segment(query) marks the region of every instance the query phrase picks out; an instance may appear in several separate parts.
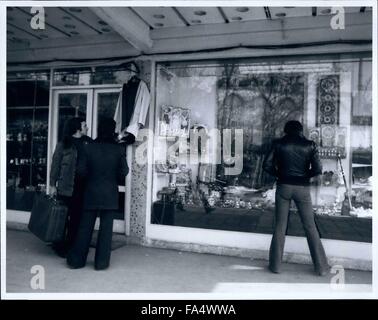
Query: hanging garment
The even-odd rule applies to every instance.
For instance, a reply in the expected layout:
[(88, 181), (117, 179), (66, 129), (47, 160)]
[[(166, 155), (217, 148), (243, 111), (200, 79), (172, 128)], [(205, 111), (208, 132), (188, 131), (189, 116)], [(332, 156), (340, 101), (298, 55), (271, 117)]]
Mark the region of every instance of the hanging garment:
[(116, 132), (119, 133), (124, 130), (135, 137), (137, 137), (140, 127), (145, 125), (146, 118), (150, 102), (150, 94), (145, 82), (135, 77), (133, 77), (128, 83), (124, 85), (118, 101), (114, 117), (116, 124)]
[(121, 128), (122, 130), (126, 128), (129, 124), (134, 111), (137, 92), (140, 84), (140, 80), (138, 78), (134, 77), (128, 82), (129, 83), (123, 85), (122, 96), (122, 124)]
[(133, 76), (127, 83), (123, 84), (122, 90), (119, 96), (115, 112), (114, 119), (117, 125), (115, 130), (119, 133), (129, 125), (133, 112), (134, 111), (136, 95), (139, 87), (140, 81), (137, 77)]

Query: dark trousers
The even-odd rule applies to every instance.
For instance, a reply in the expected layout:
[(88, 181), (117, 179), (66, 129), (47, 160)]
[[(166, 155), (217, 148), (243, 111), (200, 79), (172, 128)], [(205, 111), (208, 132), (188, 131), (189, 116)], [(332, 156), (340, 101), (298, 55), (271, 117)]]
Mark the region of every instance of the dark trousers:
[(319, 233), (315, 223), (309, 186), (303, 186), (284, 184), (278, 184), (275, 196), (276, 213), (275, 214), (275, 226), (270, 248), (269, 263), (270, 269), (275, 272), (279, 272), (280, 270), (284, 247), (286, 229), (287, 231), (288, 218), (291, 200), (294, 200), (296, 205), (304, 228), (312, 259), (316, 272), (323, 272), (328, 269), (328, 265), (326, 255), (320, 239)]
[(98, 215), (100, 218), (100, 227), (96, 246), (95, 261), (95, 269), (104, 269), (108, 267), (110, 262), (113, 224), (114, 211), (110, 210), (84, 210), (79, 227), (78, 232), (71, 250), (69, 252), (67, 258), (67, 262), (71, 267), (76, 268), (84, 267), (86, 263), (96, 219)]
[(65, 251), (68, 251), (72, 246), (79, 228), (79, 224), (81, 219), (83, 208), (83, 201), (85, 184), (85, 180), (82, 178), (76, 177), (75, 180), (73, 193), (71, 197), (63, 196), (58, 194), (58, 200), (62, 201), (67, 207), (67, 219), (65, 227), (65, 235), (63, 240), (59, 242), (53, 244), (55, 248)]

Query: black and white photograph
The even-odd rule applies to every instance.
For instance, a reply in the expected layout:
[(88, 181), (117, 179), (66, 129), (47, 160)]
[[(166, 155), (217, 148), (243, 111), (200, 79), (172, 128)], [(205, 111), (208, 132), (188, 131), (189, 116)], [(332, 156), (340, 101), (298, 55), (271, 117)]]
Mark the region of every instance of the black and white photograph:
[(0, 3), (2, 80), (1, 85), (1, 294), (3, 299), (80, 299), (171, 300), (179, 299), (224, 300), (224, 308), (200, 310), (195, 307), (159, 309), (148, 304), (138, 311), (142, 315), (176, 316), (183, 314), (236, 314), (231, 300), (290, 299), (378, 299), (374, 284), (378, 251), (376, 242), (377, 178), (373, 171), (373, 161), (377, 165), (377, 80), (377, 5), (375, 1), (270, 1), (22, 1), (4, 1)]

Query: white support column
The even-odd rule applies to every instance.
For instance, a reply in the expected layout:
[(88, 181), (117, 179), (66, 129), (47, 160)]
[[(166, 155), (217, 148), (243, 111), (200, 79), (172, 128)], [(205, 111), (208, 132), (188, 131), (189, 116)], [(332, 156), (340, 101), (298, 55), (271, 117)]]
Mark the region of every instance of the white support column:
[(152, 47), (153, 43), (150, 37), (150, 33), (149, 26), (143, 21), (134, 13), (128, 8), (124, 7), (94, 7), (90, 9), (99, 17), (107, 23), (119, 34), (127, 41), (137, 49), (143, 52), (149, 52)]
[(132, 199), (131, 199), (132, 177), (132, 164), (133, 154), (132, 145), (130, 145), (126, 147), (126, 155), (127, 163), (129, 170), (129, 172), (125, 179), (125, 213), (124, 211), (125, 234), (130, 237), (131, 227), (130, 228), (131, 221), (131, 203)]

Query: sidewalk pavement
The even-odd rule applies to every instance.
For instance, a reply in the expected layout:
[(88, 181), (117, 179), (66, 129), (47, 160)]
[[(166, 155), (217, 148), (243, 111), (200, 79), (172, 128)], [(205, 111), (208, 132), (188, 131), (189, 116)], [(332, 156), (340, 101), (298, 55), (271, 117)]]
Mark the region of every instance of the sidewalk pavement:
[[(87, 266), (83, 269), (73, 270), (66, 266), (65, 260), (54, 255), (52, 249), (28, 232), (11, 230), (7, 230), (6, 293), (36, 293), (31, 287), (31, 268), (35, 265), (43, 265), (45, 272), (45, 288), (44, 293), (131, 293), (187, 293), (246, 292), (255, 286), (269, 290), (270, 286), (262, 283), (278, 284), (279, 283), (298, 284), (305, 288), (305, 284), (330, 284), (333, 273), (323, 277), (315, 276), (312, 265), (284, 264), (282, 274), (273, 274), (267, 270), (267, 261), (243, 258), (186, 252), (133, 245), (126, 245), (112, 251), (111, 263), (110, 268), (104, 271), (95, 271), (93, 262), (94, 248), (90, 249)], [(372, 273), (364, 271), (345, 270), (345, 284), (362, 284), (363, 288), (370, 290), (372, 279)]]

